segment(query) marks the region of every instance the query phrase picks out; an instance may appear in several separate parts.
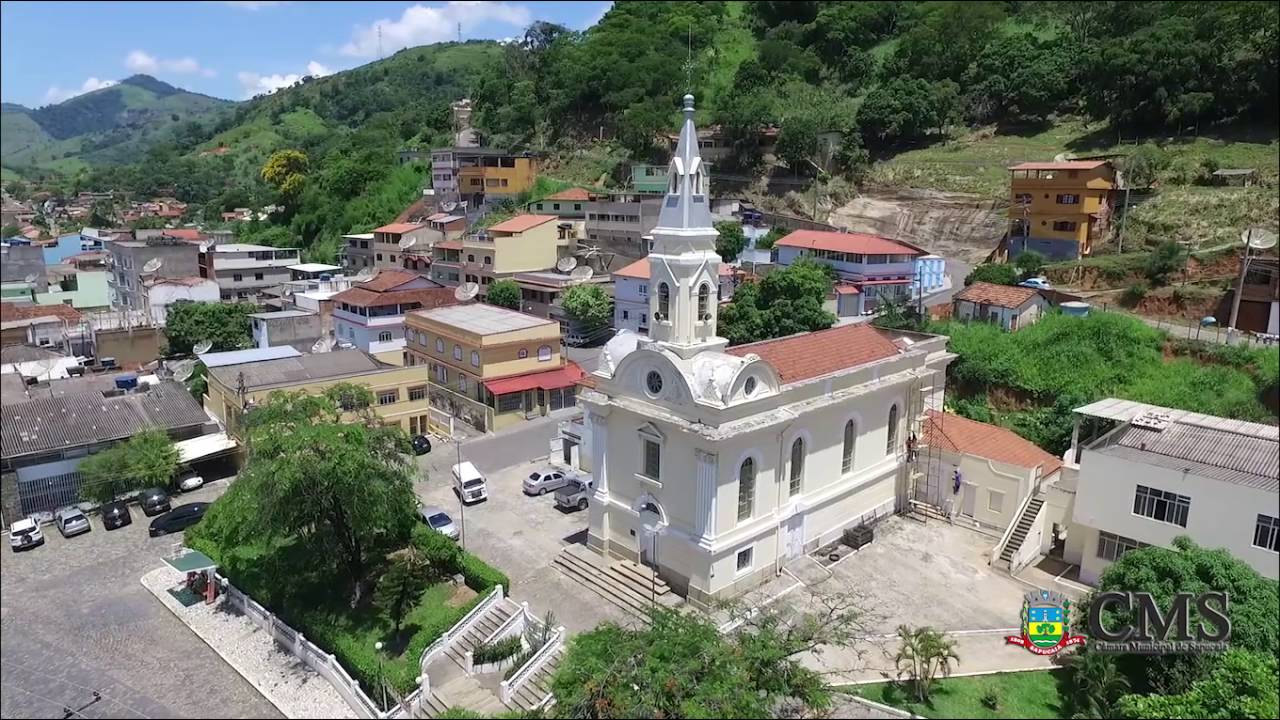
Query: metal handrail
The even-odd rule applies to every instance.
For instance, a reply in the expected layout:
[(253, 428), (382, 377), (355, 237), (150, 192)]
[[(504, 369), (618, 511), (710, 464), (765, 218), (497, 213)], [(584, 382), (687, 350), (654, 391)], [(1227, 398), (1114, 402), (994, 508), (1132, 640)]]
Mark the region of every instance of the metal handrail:
[(546, 643), (518, 670), (508, 678), (502, 681), (500, 688), (500, 695), (503, 702), (509, 702), (521, 685), (535, 674), (545, 663), (549, 661), (552, 655), (563, 643), (565, 630), (562, 625), (556, 629)]
[(494, 604), (504, 598), (502, 585), (496, 585), (488, 596), (474, 607), (457, 623), (434, 642), (425, 650), (420, 658), (420, 668), (424, 673), (428, 664), (433, 660), (435, 655), (442, 651), (452, 640), (466, 632), (474, 622)]

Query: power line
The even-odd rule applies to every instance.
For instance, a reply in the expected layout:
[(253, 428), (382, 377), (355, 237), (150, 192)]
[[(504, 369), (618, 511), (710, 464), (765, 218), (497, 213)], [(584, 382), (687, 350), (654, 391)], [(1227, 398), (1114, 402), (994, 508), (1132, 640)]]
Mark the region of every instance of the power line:
[[(63, 678), (46, 673), (33, 671), (26, 668), (15, 668), (26, 672), (31, 676), (46, 680), (50, 680), (62, 683), (88, 692), (95, 696), (95, 703), (97, 699), (104, 700), (146, 719), (151, 720), (151, 716), (107, 695), (100, 690), (94, 689)], [(10, 683), (9, 687), (25, 692), (34, 696), (31, 692)], [(136, 689), (123, 683), (119, 683), (141, 695)], [(64, 711), (70, 708), (64, 703), (57, 703), (64, 707)], [(76, 711), (72, 714), (81, 714)]]
[[(11, 684), (4, 689), (9, 690), (16, 690), (30, 696), (49, 703), (54, 706), (62, 708), (64, 715), (64, 720), (73, 716), (86, 717), (77, 710), (74, 710), (64, 703), (59, 702), (17, 686)], [(96, 702), (97, 698), (96, 699), (92, 702)]]

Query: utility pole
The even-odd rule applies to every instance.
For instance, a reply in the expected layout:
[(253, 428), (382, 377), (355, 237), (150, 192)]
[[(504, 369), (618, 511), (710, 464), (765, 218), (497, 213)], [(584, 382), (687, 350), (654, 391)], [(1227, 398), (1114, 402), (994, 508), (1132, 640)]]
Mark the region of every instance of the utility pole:
[(1253, 236), (1253, 228), (1249, 228), (1244, 250), (1244, 256), (1241, 263), (1241, 270), (1238, 278), (1233, 296), (1231, 313), (1228, 328), (1229, 334), (1228, 339), (1230, 340), (1230, 333), (1234, 332), (1236, 328), (1243, 289), (1244, 282), (1250, 257), (1250, 253)]
[(1125, 224), (1127, 219), (1127, 215), (1129, 207), (1129, 201), (1131, 189), (1126, 182), (1125, 193), (1124, 206), (1120, 221), (1120, 227), (1118, 233), (1118, 242), (1117, 253), (1123, 253), (1123, 241)]

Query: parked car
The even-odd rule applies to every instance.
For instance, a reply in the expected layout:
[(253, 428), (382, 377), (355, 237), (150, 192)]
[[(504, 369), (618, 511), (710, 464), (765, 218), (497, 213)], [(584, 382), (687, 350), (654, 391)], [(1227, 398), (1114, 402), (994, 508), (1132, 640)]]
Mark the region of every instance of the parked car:
[(573, 478), (555, 492), (555, 503), (558, 507), (568, 510), (585, 510), (589, 504), (589, 496), (594, 487), (594, 480), (590, 477), (585, 478)]
[(460, 538), (460, 530), (450, 517), (443, 509), (436, 506), (428, 506), (418, 505), (418, 512), (421, 518), (428, 526), (455, 541)]
[(463, 502), (478, 502), (487, 499), (487, 486), (485, 478), (470, 461), (466, 461), (452, 466), (452, 471), (455, 491)]
[(170, 511), (171, 507), (169, 497), (163, 489), (156, 487), (141, 490), (137, 495), (138, 501), (143, 511), (146, 516), (153, 516)]
[(180, 491), (187, 492), (195, 490), (203, 486), (204, 480), (202, 476), (194, 473), (191, 473), (184, 476), (179, 482)]
[(564, 471), (552, 468), (532, 472), (522, 483), (524, 493), (531, 495), (541, 495), (564, 486), (571, 479)]
[(412, 447), (415, 455), (420, 455), (429, 453), (432, 448), (430, 441), (425, 435), (416, 435), (411, 438)]
[(67, 507), (58, 510), (55, 514), (55, 523), (63, 537), (71, 537), (92, 530), (89, 520), (82, 511), (73, 507)]
[(9, 531), (9, 541), (11, 548), (15, 551), (37, 546), (43, 544), (44, 538), (38, 523), (30, 518), (23, 518), (11, 524)]
[(1050, 283), (1045, 277), (1037, 277), (1024, 280), (1018, 285), (1025, 287), (1044, 290), (1049, 290), (1053, 288)]
[(200, 521), (211, 504), (206, 502), (197, 502), (179, 506), (152, 520), (149, 530), (149, 536), (155, 537), (184, 530)]
[(105, 530), (111, 530), (131, 524), (132, 520), (130, 512), (126, 503), (122, 501), (116, 501), (101, 505), (100, 512)]

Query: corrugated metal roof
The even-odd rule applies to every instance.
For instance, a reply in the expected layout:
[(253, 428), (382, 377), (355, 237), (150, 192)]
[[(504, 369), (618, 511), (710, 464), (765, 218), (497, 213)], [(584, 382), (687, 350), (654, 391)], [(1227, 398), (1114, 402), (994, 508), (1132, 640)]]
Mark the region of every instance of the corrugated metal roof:
[(360, 350), (338, 350), (328, 353), (302, 355), (230, 365), (224, 365), (210, 368), (209, 373), (227, 388), (237, 388), (240, 381), (239, 377), (243, 372), (245, 389), (251, 391), (258, 388), (286, 385), (371, 372), (389, 369)]
[(1108, 398), (1074, 409), (1077, 414), (1111, 420), (1127, 422), (1138, 416), (1153, 412), (1167, 415), (1171, 422), (1194, 425), (1273, 440), (1280, 440), (1280, 427), (1209, 415), (1116, 398)]
[(1107, 438), (1108, 446), (1100, 449), (1103, 453), (1179, 470), (1185, 469), (1196, 475), (1276, 492), (1280, 489), (1280, 441), (1201, 425), (1172, 422), (1162, 430), (1130, 425), (1121, 428)]
[(300, 351), (286, 345), (231, 351), (206, 353), (198, 356), (202, 363), (208, 368), (285, 358), (296, 357), (301, 355)]

